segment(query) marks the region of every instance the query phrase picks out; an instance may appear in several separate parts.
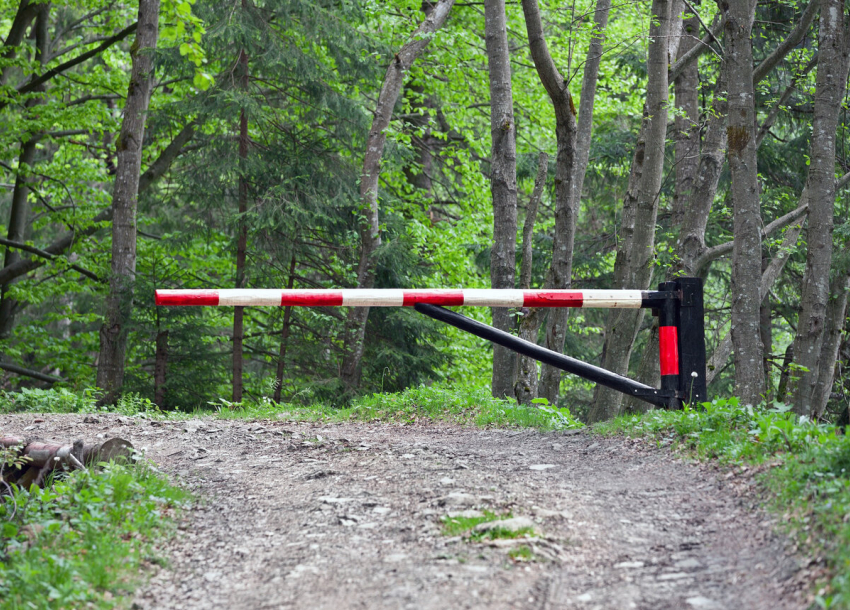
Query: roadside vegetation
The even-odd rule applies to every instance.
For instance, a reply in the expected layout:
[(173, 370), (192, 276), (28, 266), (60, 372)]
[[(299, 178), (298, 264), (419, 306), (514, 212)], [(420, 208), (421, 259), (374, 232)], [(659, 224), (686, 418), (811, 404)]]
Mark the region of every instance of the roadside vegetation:
[(793, 414), (789, 406), (776, 402), (770, 409), (741, 406), (735, 398), (705, 403), (698, 408), (679, 411), (653, 411), (640, 415), (624, 416), (594, 427), (594, 432), (645, 438), (700, 460), (712, 459), (733, 467), (763, 466), (763, 471), (756, 476), (767, 492), (766, 503), (790, 536), (811, 555), (823, 557), (832, 576), (819, 587), (816, 602), (822, 608), (850, 608), (850, 491), (850, 438), (836, 426), (816, 423)]
[(271, 419), (299, 421), (363, 421), (411, 424), (420, 421), (434, 421), (483, 427), (534, 428), (546, 431), (573, 429), (584, 427), (566, 408), (550, 406), (545, 399), (536, 399), (532, 405), (518, 405), (515, 400), (494, 399), (487, 388), (466, 388), (456, 389), (446, 385), (415, 386), (396, 393), (378, 393), (355, 398), (344, 408), (321, 402), (299, 403), (276, 403), (268, 398), (248, 399), (237, 404), (224, 399), (209, 403), (208, 408), (188, 411), (163, 411), (148, 399), (132, 394), (123, 395), (115, 405), (107, 408), (97, 406), (98, 394), (90, 390), (79, 394), (63, 389), (49, 390), (25, 389), (20, 392), (0, 394), (0, 413), (23, 412), (48, 413), (95, 413), (104, 409), (114, 413), (161, 418), (178, 418), (212, 416), (224, 419)]
[[(60, 608), (121, 608), (121, 598), (131, 593), (142, 575), (144, 566), (164, 562), (158, 551), (158, 544), (173, 532), (175, 515), (189, 500), (188, 493), (169, 484), (163, 476), (144, 463), (125, 465), (109, 463), (96, 470), (74, 471), (61, 480), (57, 478), (42, 489), (34, 486), (28, 490), (10, 486), (11, 493), (0, 500), (0, 608), (4, 610)], [(7, 467), (11, 456), (3, 456), (2, 466)]]

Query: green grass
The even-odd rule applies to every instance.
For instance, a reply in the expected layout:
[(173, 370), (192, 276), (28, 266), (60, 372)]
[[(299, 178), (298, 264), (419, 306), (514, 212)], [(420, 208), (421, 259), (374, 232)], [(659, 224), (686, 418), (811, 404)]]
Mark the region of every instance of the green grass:
[(523, 545), (512, 549), (508, 552), (508, 556), (513, 560), (519, 562), (529, 562), (537, 560), (532, 551), (529, 547)]
[(514, 539), (534, 535), (534, 528), (522, 528), (518, 530), (512, 530), (501, 528), (496, 528), (483, 532), (472, 531), (480, 524), (508, 519), (512, 517), (511, 512), (500, 516), (490, 511), (483, 511), (483, 516), (477, 517), (464, 517), (460, 516), (454, 517), (446, 516), (441, 519), (443, 525), (442, 533), (447, 536), (463, 536), (470, 541), (475, 541), (499, 539)]
[(102, 470), (76, 471), (44, 488), (14, 489), (14, 494), (0, 501), (0, 610), (85, 607), (92, 608), (110, 608), (126, 606), (120, 598), (132, 592), (146, 564), (163, 562), (158, 556), (156, 544), (173, 531), (173, 515), (189, 500), (186, 493), (172, 486), (160, 475), (143, 464), (128, 465), (108, 464)]
[(573, 429), (584, 427), (567, 409), (550, 406), (542, 398), (530, 406), (518, 405), (515, 401), (494, 399), (487, 388), (454, 388), (436, 384), (413, 388), (397, 393), (382, 393), (354, 398), (349, 406), (340, 408), (321, 404), (276, 403), (266, 398), (235, 404), (223, 399), (211, 404), (209, 409), (190, 412), (162, 411), (147, 399), (134, 395), (124, 396), (117, 405), (106, 408), (96, 406), (98, 394), (92, 391), (76, 394), (65, 389), (49, 390), (23, 390), (18, 393), (0, 393), (0, 412), (77, 413), (116, 412), (124, 415), (179, 419), (211, 415), (218, 418), (251, 420), (266, 419), (301, 421), (357, 421), (411, 424), (421, 421), (435, 421), (487, 428), (533, 428), (545, 431)]
[(515, 401), (495, 399), (486, 388), (454, 388), (441, 385), (412, 387), (398, 393), (381, 393), (355, 398), (349, 407), (337, 408), (319, 404), (304, 405), (292, 404), (276, 404), (270, 401), (254, 402), (235, 406), (223, 400), (216, 410), (216, 416), (227, 419), (287, 419), (295, 421), (359, 421), (409, 424), (425, 421), (439, 421), (470, 426), (508, 428), (534, 428), (546, 431), (580, 428), (584, 425), (572, 417), (568, 409), (549, 406), (544, 399), (531, 406), (518, 405)]
[(595, 427), (594, 431), (605, 434), (622, 434), (653, 439), (660, 446), (670, 446), (700, 459), (715, 459), (730, 465), (763, 465), (760, 481), (768, 492), (768, 508), (779, 516), (787, 531), (809, 554), (825, 556), (831, 575), (828, 582), (818, 584), (817, 606), (824, 608), (850, 609), (850, 469), (850, 439), (833, 426), (798, 420), (785, 405), (777, 404), (770, 408), (741, 407), (735, 399), (706, 403), (700, 408), (681, 411), (652, 411), (641, 416), (627, 416)]

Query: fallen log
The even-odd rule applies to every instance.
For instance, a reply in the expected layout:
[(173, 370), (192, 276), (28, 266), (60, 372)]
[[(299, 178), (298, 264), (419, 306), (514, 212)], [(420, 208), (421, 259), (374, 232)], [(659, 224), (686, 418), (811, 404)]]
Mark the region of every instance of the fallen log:
[(119, 438), (109, 439), (101, 443), (86, 446), (80, 438), (69, 445), (10, 436), (0, 438), (0, 484), (0, 495), (10, 493), (11, 484), (24, 488), (43, 485), (48, 475), (55, 471), (67, 471), (88, 468), (101, 462), (129, 460), (133, 453), (133, 445), (127, 441)]

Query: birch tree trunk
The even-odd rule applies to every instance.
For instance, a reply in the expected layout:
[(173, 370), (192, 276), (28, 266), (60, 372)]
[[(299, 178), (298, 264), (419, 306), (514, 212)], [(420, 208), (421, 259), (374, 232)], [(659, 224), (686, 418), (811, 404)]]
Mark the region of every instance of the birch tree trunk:
[[(570, 112), (567, 123), (559, 130), (557, 124), (563, 113), (558, 110), (559, 103), (550, 91), (550, 97), (556, 109), (556, 135), (558, 139), (558, 156), (556, 174), (556, 223), (553, 247), (552, 272), (553, 288), (564, 289), (570, 287), (576, 220), (579, 212), (584, 178), (589, 159), (592, 132), (594, 104), (605, 33), (612, 0), (598, 0), (594, 16), (594, 25), (585, 63), (577, 124), (574, 128), (575, 120)], [(564, 348), (569, 308), (555, 308), (548, 312), (546, 332), (546, 348), (561, 353)], [(538, 51), (550, 58), (547, 63), (542, 56), (540, 63), (535, 57), (534, 62), (542, 81), (541, 67), (551, 66), (554, 73), (547, 76), (552, 85), (559, 84), (550, 80), (552, 76), (561, 78), (550, 57), (542, 32), (542, 27), (536, 0), (524, 0), (523, 5), (524, 12), (528, 4), (533, 19), (536, 13), (535, 30), (539, 30)], [(553, 404), (557, 401), (562, 371), (545, 363), (541, 368), (539, 393)], [(559, 193), (561, 164), (565, 172), (571, 162), (571, 174), (568, 179), (568, 202), (559, 205)], [(566, 210), (570, 224), (561, 236), (557, 217), (559, 206)], [(575, 133), (572, 145), (573, 151), (568, 157), (565, 149), (562, 160), (562, 131), (565, 137), (564, 145), (568, 145), (573, 136), (568, 129), (573, 129)], [(529, 43), (532, 44), (531, 26), (528, 12), (526, 12), (526, 22), (529, 29)], [(572, 110), (572, 99), (566, 100)], [(566, 85), (562, 89), (569, 95)], [(534, 59), (534, 45), (531, 55)]]
[(809, 196), (809, 217), (807, 235), (807, 260), (802, 284), (801, 305), (794, 345), (795, 358), (802, 371), (797, 383), (794, 395), (794, 410), (798, 415), (811, 416), (815, 408), (813, 402), (818, 378), (829, 294), (829, 273), (832, 261), (832, 242), (835, 195), (835, 138), (848, 75), (847, 46), (845, 40), (844, 15), (844, 3), (839, 0), (822, 0), (821, 6), (818, 42), (819, 63), (817, 71), (809, 171), (807, 181)]
[[(647, 289), (651, 280), (655, 226), (663, 171), (667, 121), (668, 77), (667, 63), (668, 35), (670, 28), (670, 0), (654, 0), (652, 6), (652, 20), (649, 33), (650, 39), (647, 61), (648, 76), (646, 105), (643, 129), (645, 139), (642, 172), (637, 188), (630, 239), (624, 238), (615, 263), (615, 282), (619, 278), (616, 288)], [(620, 374), (626, 373), (636, 333), (642, 319), (643, 310), (612, 310), (606, 330), (602, 367)], [(597, 385), (594, 402), (587, 417), (592, 422), (601, 421), (615, 416), (619, 413), (622, 402), (622, 394)], [(619, 274), (616, 268), (618, 262), (620, 267)], [(627, 218), (624, 210), (624, 225)]]
[[(487, 52), (489, 73), (491, 146), (490, 175), (494, 222), (490, 266), (491, 288), (514, 288), (517, 225), (516, 144), (516, 127), (514, 118), (510, 63), (505, 8), (505, 0), (484, 0), (485, 24), (485, 40)], [(506, 348), (493, 345), (492, 396), (500, 398), (513, 395), (515, 358), (514, 353)], [(510, 331), (512, 326), (510, 310), (506, 308), (492, 308), (493, 326), (504, 331)]]
[[(12, 196), (7, 234), (8, 240), (21, 243), (25, 242), (29, 231), (29, 192), (30, 173), (35, 159), (38, 137), (34, 135), (27, 140), (21, 142), (21, 151)], [(42, 68), (48, 62), (49, 48), (49, 24), (50, 4), (46, 3), (29, 7), (36, 19), (35, 30), (36, 55)], [(15, 314), (20, 304), (6, 294), (11, 283), (3, 285), (0, 291), (0, 338), (7, 338), (11, 333), (14, 326)], [(7, 248), (4, 257), (4, 268), (11, 267), (22, 260), (19, 250)], [(25, 28), (21, 27), (21, 32), (14, 31), (14, 24), (13, 29), (8, 36), (19, 44)], [(26, 101), (25, 105), (28, 110), (42, 103), (39, 96)], [(27, 3), (23, 1), (18, 16), (25, 21)], [(37, 91), (43, 91), (42, 85)]]
[[(428, 45), (433, 35), (445, 23), (455, 0), (441, 0), (426, 12), (427, 16), (392, 59), (388, 67), (377, 102), (364, 156), (360, 188), (362, 212), (361, 229), (361, 247), (357, 278), (357, 288), (375, 288), (375, 265), (374, 256), (381, 243), (378, 202), (378, 185), (380, 174), (380, 166), (386, 139), (385, 131), (389, 125), (393, 110), (402, 88), (405, 74)], [(369, 313), (369, 307), (350, 308), (347, 314), (344, 335), (344, 350), (340, 373), (341, 380), (347, 389), (354, 389), (359, 385), (366, 327)]]
[(132, 311), (136, 261), (136, 214), (145, 123), (154, 78), (153, 63), (158, 35), (159, 0), (139, 0), (138, 25), (135, 43), (131, 46), (132, 67), (122, 123), (117, 146), (116, 177), (113, 191), (112, 254), (109, 293), (107, 297), (104, 323), (100, 330), (100, 352), (98, 361), (97, 384), (105, 393), (101, 400), (105, 403), (114, 403), (123, 384), (128, 325)]
[(729, 95), (729, 108), (727, 128), (728, 157), (731, 171), (731, 187), (734, 214), (733, 225), (734, 241), (732, 259), (732, 331), (737, 395), (743, 404), (758, 404), (764, 391), (763, 348), (759, 334), (759, 310), (760, 306), (759, 281), (761, 274), (761, 222), (756, 147), (752, 43), (751, 36), (756, 0), (743, 0), (735, 3), (724, 3), (720, 5), (726, 19), (726, 59), (728, 63)]

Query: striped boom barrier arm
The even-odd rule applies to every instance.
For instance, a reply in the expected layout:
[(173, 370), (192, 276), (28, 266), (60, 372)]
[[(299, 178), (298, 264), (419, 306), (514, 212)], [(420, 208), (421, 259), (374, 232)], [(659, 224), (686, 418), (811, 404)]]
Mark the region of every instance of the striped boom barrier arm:
[(356, 306), (381, 307), (413, 306), (419, 304), (450, 306), (610, 308), (654, 308), (660, 302), (674, 296), (664, 292), (632, 290), (521, 290), (499, 289), (429, 289), (415, 290), (393, 289), (293, 289), (289, 290), (269, 289), (221, 289), (217, 290), (156, 290), (156, 304), (166, 306)]
[[(687, 403), (707, 401), (703, 296), (702, 281), (698, 278), (679, 278), (673, 281), (661, 283), (657, 291), (627, 290), (526, 290), (492, 289), (226, 289), (206, 290), (156, 290), (155, 303), (160, 306), (290, 306), (323, 307), (327, 306), (382, 307), (414, 306), (419, 312), (513, 350), (653, 404), (675, 408)], [(541, 347), (442, 308), (441, 306), (607, 308), (650, 308), (659, 319), (659, 360), (662, 388), (656, 389)]]

